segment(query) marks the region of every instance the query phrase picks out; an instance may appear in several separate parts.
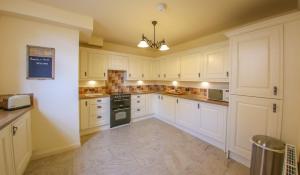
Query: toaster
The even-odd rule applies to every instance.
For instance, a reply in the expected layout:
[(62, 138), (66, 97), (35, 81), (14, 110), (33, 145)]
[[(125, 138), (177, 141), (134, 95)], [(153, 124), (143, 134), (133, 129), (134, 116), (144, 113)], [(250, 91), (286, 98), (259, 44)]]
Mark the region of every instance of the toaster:
[(3, 108), (5, 110), (14, 110), (23, 108), (31, 106), (31, 99), (30, 95), (12, 95), (10, 96), (6, 96), (2, 97), (1, 102), (1, 108)]

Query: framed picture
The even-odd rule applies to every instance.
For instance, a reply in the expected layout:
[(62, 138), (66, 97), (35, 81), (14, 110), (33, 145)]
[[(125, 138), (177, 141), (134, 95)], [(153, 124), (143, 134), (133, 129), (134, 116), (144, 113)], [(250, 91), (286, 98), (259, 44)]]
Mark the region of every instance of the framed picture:
[(51, 79), (55, 79), (55, 49), (53, 48), (42, 47), (36, 46), (27, 45), (27, 79), (38, 79), (42, 80)]

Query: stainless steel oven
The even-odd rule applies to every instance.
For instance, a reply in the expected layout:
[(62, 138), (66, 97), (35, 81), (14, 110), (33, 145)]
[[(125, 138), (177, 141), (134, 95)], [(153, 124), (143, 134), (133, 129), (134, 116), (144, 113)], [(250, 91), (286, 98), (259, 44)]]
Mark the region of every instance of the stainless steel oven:
[(117, 126), (125, 124), (130, 123), (131, 119), (131, 95), (129, 94), (112, 94), (111, 97), (111, 119), (110, 126), (111, 128)]

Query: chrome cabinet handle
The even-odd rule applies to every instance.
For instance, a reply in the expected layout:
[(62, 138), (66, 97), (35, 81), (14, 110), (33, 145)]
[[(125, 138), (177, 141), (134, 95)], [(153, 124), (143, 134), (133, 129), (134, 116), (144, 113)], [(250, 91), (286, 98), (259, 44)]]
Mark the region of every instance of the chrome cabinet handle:
[(137, 101), (137, 103), (140, 103), (140, 101)]
[(200, 104), (198, 103), (197, 107), (198, 105), (198, 109), (200, 109)]
[(98, 109), (101, 109), (103, 107), (101, 106), (97, 106)]
[(201, 76), (201, 74), (199, 72), (198, 75), (199, 79)]
[(279, 87), (275, 86), (273, 88), (273, 95), (278, 95), (278, 88)]
[(137, 111), (140, 111), (140, 109), (137, 109)]
[(97, 102), (102, 102), (102, 100), (97, 100)]
[(276, 113), (277, 111), (277, 105), (275, 104), (273, 104), (273, 113)]
[(98, 119), (101, 119), (103, 117), (101, 116), (97, 116)]
[(13, 132), (13, 136), (16, 135), (18, 128), (19, 127), (13, 126), (12, 130)]

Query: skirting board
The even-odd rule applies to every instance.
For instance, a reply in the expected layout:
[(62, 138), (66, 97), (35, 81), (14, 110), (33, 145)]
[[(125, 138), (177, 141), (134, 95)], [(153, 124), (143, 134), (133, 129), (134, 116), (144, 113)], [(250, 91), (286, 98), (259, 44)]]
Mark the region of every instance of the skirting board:
[(250, 168), (250, 164), (251, 164), (250, 160), (247, 159), (243, 157), (238, 155), (239, 154), (235, 154), (234, 152), (229, 151), (229, 158), (234, 160), (246, 166), (246, 167)]
[[(105, 130), (110, 129), (111, 129), (109, 125), (105, 125), (103, 126), (97, 127), (84, 130), (80, 131), (80, 136), (88, 135), (94, 133)], [(132, 120), (133, 123), (136, 122), (143, 120), (148, 119), (153, 117), (153, 115), (148, 115), (146, 116), (134, 118)]]
[(31, 159), (31, 160), (35, 160), (50, 156), (73, 150), (81, 147), (81, 144), (80, 143), (76, 143), (76, 144), (69, 145), (64, 147), (57, 148), (45, 151), (43, 151), (37, 152), (39, 151), (33, 152)]
[(156, 115), (154, 117), (161, 121), (162, 121), (179, 129), (197, 138), (214, 146), (220, 149), (225, 153), (226, 151), (225, 143), (222, 143), (211, 138), (200, 134), (198, 134), (187, 129), (174, 123), (164, 120)]

